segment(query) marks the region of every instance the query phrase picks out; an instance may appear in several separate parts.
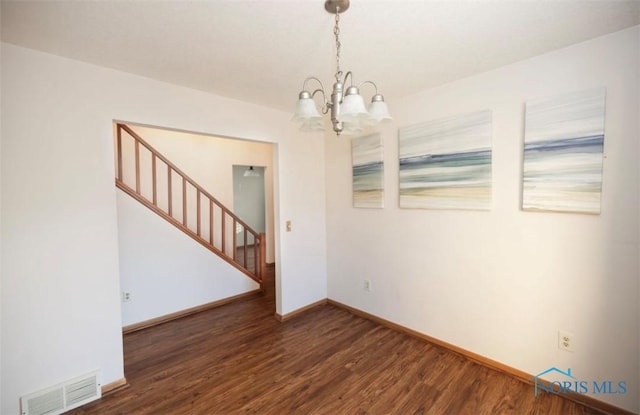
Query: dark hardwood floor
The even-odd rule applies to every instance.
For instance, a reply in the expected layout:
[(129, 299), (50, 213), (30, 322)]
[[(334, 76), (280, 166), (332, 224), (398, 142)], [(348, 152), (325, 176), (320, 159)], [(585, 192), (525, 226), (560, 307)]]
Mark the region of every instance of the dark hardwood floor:
[(126, 335), (124, 339), (126, 376), (130, 386), (76, 410), (71, 414), (278, 414), (563, 414), (595, 414), (600, 413), (551, 394), (543, 394), (534, 399), (532, 387), (513, 378), (475, 363), (455, 353), (381, 326), (331, 305), (320, 306), (283, 323), (274, 319), (274, 291), (271, 283), (264, 296), (258, 296)]

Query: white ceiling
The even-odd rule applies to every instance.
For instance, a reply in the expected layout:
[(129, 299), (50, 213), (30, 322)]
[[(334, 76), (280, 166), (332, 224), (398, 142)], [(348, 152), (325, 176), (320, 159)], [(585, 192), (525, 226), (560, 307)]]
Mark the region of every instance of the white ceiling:
[[(317, 75), (329, 88), (335, 71), (334, 16), (324, 11), (323, 0), (93, 1), (21, 1), (1, 0), (1, 36), (3, 41), (233, 98), (291, 111), (305, 77)], [(608, 33), (640, 24), (640, 1), (539, 0), (535, 1), (480, 0), (472, 1), (352, 0), (350, 9), (341, 16), (341, 68), (354, 73), (356, 82), (374, 80), (387, 100), (406, 95)]]

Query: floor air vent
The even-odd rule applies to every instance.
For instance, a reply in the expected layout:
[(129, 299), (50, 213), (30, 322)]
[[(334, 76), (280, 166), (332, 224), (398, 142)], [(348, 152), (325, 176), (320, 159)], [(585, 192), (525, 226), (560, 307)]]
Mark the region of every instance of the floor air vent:
[(101, 387), (99, 377), (99, 371), (95, 371), (85, 375), (39, 391), (21, 397), (21, 415), (57, 415), (85, 404), (101, 397)]

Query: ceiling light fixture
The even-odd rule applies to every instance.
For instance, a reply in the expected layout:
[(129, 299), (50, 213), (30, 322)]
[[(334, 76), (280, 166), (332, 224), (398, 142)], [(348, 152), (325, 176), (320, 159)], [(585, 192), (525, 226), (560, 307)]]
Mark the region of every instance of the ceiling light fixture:
[[(335, 15), (334, 33), (336, 45), (336, 70), (332, 93), (328, 100), (322, 83), (317, 77), (309, 77), (304, 81), (302, 90), (299, 95), (293, 120), (301, 123), (301, 131), (324, 131), (324, 125), (319, 111), (314, 100), (316, 94), (321, 93), (323, 99), (321, 110), (322, 114), (326, 114), (330, 111), (333, 128), (337, 135), (343, 134), (355, 134), (363, 131), (364, 127), (392, 119), (382, 95), (378, 93), (377, 86), (373, 81), (366, 81), (357, 86), (353, 85), (353, 75), (351, 70), (344, 75), (340, 68), (340, 54), (341, 50), (339, 20), (340, 22), (340, 14), (349, 8), (349, 0), (326, 0), (324, 5), (326, 11)], [(374, 86), (375, 91), (368, 109), (365, 106), (364, 100), (358, 89), (366, 85)], [(316, 81), (320, 87), (311, 92), (307, 89), (308, 81)], [(351, 84), (344, 90), (348, 79)]]
[(246, 177), (260, 177), (260, 173), (258, 171), (254, 170), (254, 166), (250, 166), (246, 171), (245, 169), (243, 176)]

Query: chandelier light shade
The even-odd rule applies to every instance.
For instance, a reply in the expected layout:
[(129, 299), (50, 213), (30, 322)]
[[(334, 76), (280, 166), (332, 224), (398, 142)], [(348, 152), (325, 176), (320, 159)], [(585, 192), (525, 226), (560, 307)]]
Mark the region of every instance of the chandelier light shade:
[[(349, 0), (325, 0), (325, 10), (330, 13), (335, 14), (335, 21), (334, 32), (336, 44), (336, 65), (335, 82), (330, 96), (327, 94), (321, 81), (315, 77), (309, 77), (304, 81), (302, 90), (299, 94), (293, 121), (300, 123), (302, 131), (324, 131), (324, 124), (322, 115), (330, 113), (333, 129), (337, 135), (344, 134), (356, 134), (362, 132), (365, 127), (392, 120), (386, 104), (382, 95), (378, 93), (377, 86), (373, 81), (366, 81), (357, 86), (353, 84), (353, 74), (349, 71), (344, 76), (340, 68), (340, 55), (341, 45), (339, 35), (340, 14), (349, 8)], [(363, 96), (360, 93), (360, 89), (367, 85), (371, 85), (376, 90), (367, 109)], [(319, 109), (314, 98), (319, 94), (323, 100)], [(308, 83), (316, 83), (318, 87), (311, 92), (308, 88)], [(346, 87), (347, 81), (351, 83)]]

